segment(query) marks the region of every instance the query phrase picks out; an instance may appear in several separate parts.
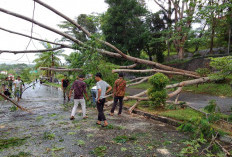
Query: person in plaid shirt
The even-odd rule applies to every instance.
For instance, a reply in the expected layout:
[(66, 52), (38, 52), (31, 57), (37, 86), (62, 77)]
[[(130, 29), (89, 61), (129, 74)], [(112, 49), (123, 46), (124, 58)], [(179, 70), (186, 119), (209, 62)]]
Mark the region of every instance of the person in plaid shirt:
[(119, 78), (115, 81), (113, 91), (114, 103), (112, 108), (111, 111), (110, 115), (112, 116), (114, 115), (114, 111), (117, 105), (117, 104), (119, 100), (119, 110), (118, 115), (121, 115), (122, 111), (123, 103), (123, 99), (125, 94), (126, 86), (126, 82), (123, 77), (123, 73), (119, 73)]

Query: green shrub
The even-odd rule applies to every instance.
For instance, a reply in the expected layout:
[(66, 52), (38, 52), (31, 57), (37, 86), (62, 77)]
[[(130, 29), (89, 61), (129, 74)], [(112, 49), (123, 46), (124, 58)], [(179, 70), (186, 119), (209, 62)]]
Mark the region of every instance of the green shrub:
[(216, 105), (216, 100), (210, 100), (209, 103), (209, 105), (205, 106), (204, 109), (205, 110), (210, 113), (212, 113), (216, 111), (217, 103)]
[(152, 76), (149, 80), (149, 82), (151, 85), (151, 86), (148, 90), (148, 96), (151, 101), (153, 101), (155, 106), (160, 106), (161, 104), (165, 104), (167, 96), (167, 93), (165, 88), (167, 84), (169, 81), (168, 77), (165, 75), (161, 73), (156, 73), (156, 74)]
[(161, 73), (157, 73), (155, 74), (149, 79), (149, 83), (153, 86), (153, 89), (159, 90), (163, 90), (169, 82), (169, 80), (167, 76)]
[(199, 68), (195, 71), (202, 77), (204, 77), (208, 75), (209, 73), (210, 75), (210, 70), (207, 68)]

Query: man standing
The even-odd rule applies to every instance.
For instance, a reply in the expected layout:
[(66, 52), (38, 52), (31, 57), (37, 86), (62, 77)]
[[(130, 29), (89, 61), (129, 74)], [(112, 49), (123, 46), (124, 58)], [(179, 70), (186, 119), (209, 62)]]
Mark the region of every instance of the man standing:
[(15, 93), (16, 101), (19, 102), (20, 96), (21, 95), (20, 90), (22, 88), (22, 84), (23, 84), (21, 80), (21, 77), (19, 76), (18, 75), (17, 80), (14, 81), (15, 88), (14, 89)]
[(87, 100), (89, 100), (89, 98), (86, 91), (86, 84), (84, 81), (83, 83), (84, 77), (83, 75), (79, 75), (79, 79), (74, 81), (74, 83), (73, 83), (69, 93), (69, 98), (70, 100), (73, 91), (74, 89), (74, 107), (73, 107), (71, 115), (70, 120), (74, 120), (76, 118), (74, 118), (76, 111), (77, 108), (79, 104), (80, 103), (82, 107), (83, 118), (89, 118), (86, 115), (86, 105), (84, 97), (85, 94)]
[(13, 82), (14, 82), (12, 77), (11, 75), (9, 81), (8, 79), (9, 87), (10, 91), (12, 91), (13, 86)]
[(123, 73), (119, 73), (119, 79), (116, 80), (114, 84), (113, 92), (114, 102), (113, 107), (112, 107), (110, 115), (112, 116), (114, 115), (114, 111), (117, 105), (117, 104), (119, 100), (119, 110), (118, 115), (121, 115), (122, 111), (123, 103), (123, 99), (125, 94), (126, 86), (126, 82), (123, 77)]
[[(103, 109), (104, 108), (105, 98), (106, 93), (108, 93), (112, 88), (109, 84), (102, 80), (102, 75), (101, 73), (97, 73), (95, 76), (95, 80), (97, 81), (97, 84), (96, 84), (98, 92), (97, 95), (97, 103), (98, 115), (98, 119), (97, 124), (100, 125), (101, 125), (101, 121), (104, 121), (104, 123), (103, 127), (105, 127), (109, 124), (108, 123), (106, 120)], [(106, 92), (107, 87), (108, 89)]]
[[(62, 79), (61, 83), (62, 81), (62, 86), (64, 101), (66, 98), (66, 94), (68, 97), (68, 92), (67, 94), (68, 91), (67, 88), (69, 84), (69, 79), (68, 81), (67, 75), (64, 75), (64, 79)], [(68, 98), (68, 99), (69, 99), (70, 98)]]

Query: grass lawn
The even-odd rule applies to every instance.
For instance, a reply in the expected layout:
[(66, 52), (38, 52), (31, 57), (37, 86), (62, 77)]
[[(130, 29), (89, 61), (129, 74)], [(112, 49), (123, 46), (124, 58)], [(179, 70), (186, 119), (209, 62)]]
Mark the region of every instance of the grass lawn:
[[(186, 121), (191, 121), (192, 118), (202, 117), (205, 116), (201, 113), (194, 110), (190, 108), (180, 109), (173, 110), (157, 109), (149, 107), (146, 107), (139, 105), (136, 107), (140, 110), (151, 113), (152, 114), (158, 115), (166, 117), (169, 117), (177, 120)], [(136, 100), (126, 101), (125, 104), (128, 108), (136, 103)]]
[(55, 87), (61, 88), (61, 84), (51, 83), (52, 82), (48, 82), (44, 83), (44, 84)]
[(205, 84), (201, 84), (197, 86), (196, 85), (188, 86), (187, 86), (183, 88), (185, 92), (186, 91), (191, 92), (199, 94), (207, 94), (211, 95), (220, 96), (232, 97), (232, 91), (230, 85), (226, 84), (222, 84), (208, 83), (203, 83)]
[(143, 89), (147, 89), (151, 86), (150, 85), (148, 82), (144, 82), (137, 85), (131, 86), (128, 88), (132, 88)]
[[(184, 122), (184, 121), (193, 122), (194, 119), (199, 118), (199, 117), (204, 118), (205, 115), (202, 113), (197, 111), (190, 108), (183, 108), (185, 109), (179, 108), (175, 109), (171, 110), (172, 109), (157, 108), (153, 108), (148, 106), (144, 106), (144, 102), (143, 105), (141, 104), (138, 105), (137, 108), (138, 109), (145, 112), (155, 115), (157, 115), (167, 117)], [(232, 133), (227, 130), (222, 129), (222, 128), (217, 125), (212, 123), (213, 128), (217, 129), (215, 130), (220, 130), (230, 135), (232, 135)], [(130, 107), (136, 103), (136, 100), (133, 100), (125, 102), (125, 106)], [(220, 119), (226, 119), (230, 116), (220, 113), (217, 114), (222, 118)]]

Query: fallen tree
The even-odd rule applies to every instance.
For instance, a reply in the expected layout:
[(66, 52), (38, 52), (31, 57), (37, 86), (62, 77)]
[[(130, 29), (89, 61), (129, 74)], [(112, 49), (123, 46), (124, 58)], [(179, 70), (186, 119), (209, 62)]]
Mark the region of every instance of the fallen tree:
[(0, 92), (0, 96), (4, 98), (4, 99), (9, 101), (17, 107), (22, 110), (27, 112), (32, 113), (31, 111), (19, 105), (18, 103), (4, 95), (4, 94)]
[(58, 72), (63, 72), (76, 71), (84, 71), (82, 69), (76, 68), (69, 69), (63, 68), (55, 68), (43, 67), (38, 68), (41, 70), (48, 70)]
[(170, 71), (163, 70), (157, 69), (149, 69), (141, 70), (125, 69), (116, 69), (111, 71), (114, 73), (124, 72), (133, 73), (150, 73), (148, 72), (153, 73), (158, 72), (168, 74), (180, 75), (192, 77), (197, 78), (201, 77), (200, 76), (192, 74), (182, 72)]
[(59, 47), (49, 49), (37, 50), (30, 50), (16, 51), (4, 50), (0, 50), (0, 54), (3, 53), (12, 53), (16, 54), (23, 53), (33, 53), (46, 52), (58, 50), (64, 48), (63, 46), (59, 46)]

